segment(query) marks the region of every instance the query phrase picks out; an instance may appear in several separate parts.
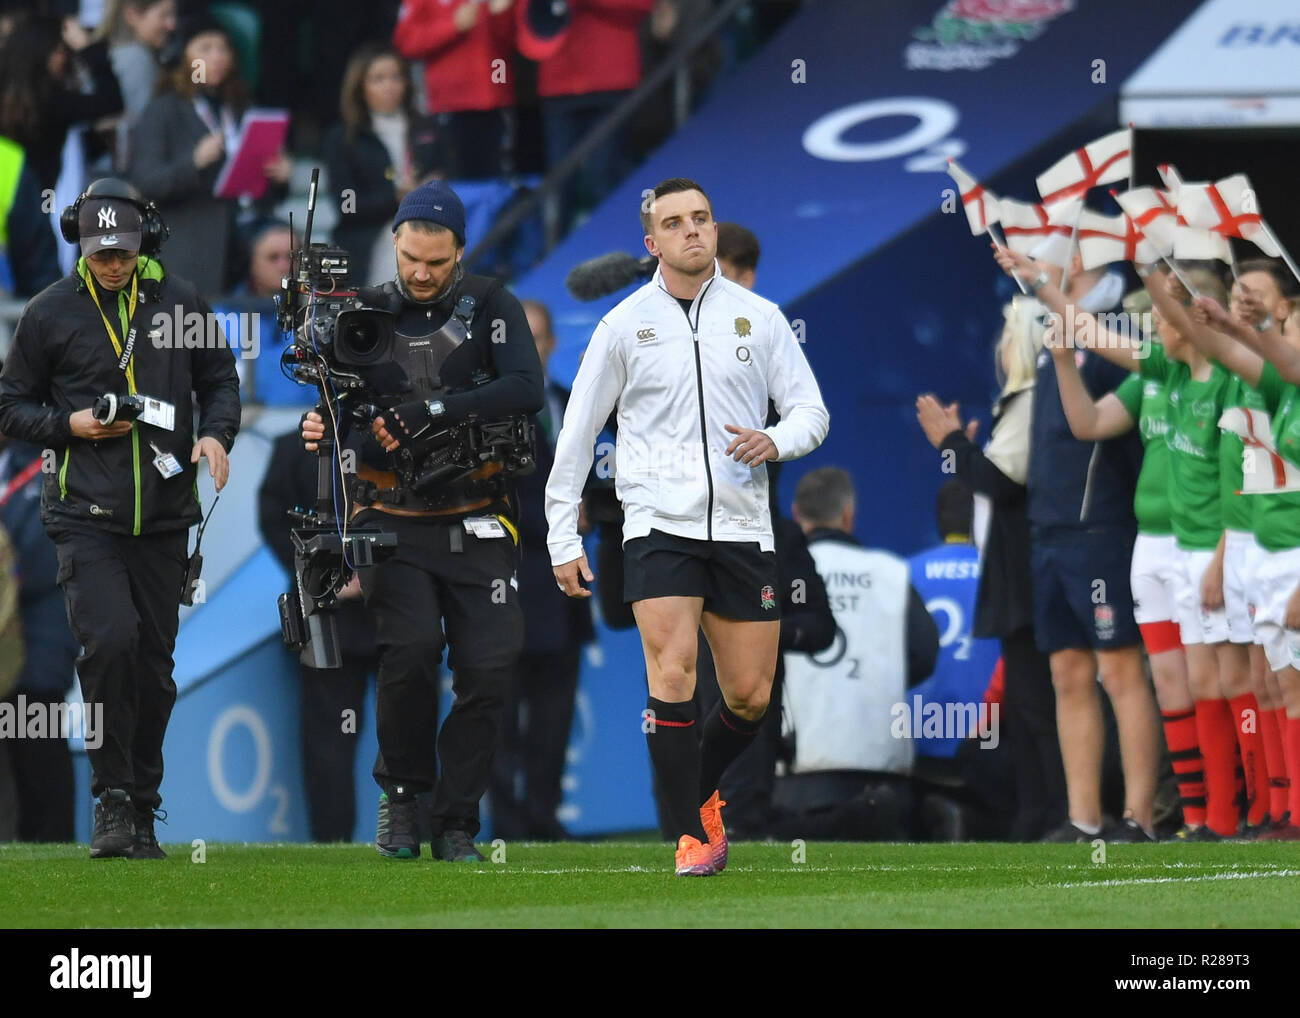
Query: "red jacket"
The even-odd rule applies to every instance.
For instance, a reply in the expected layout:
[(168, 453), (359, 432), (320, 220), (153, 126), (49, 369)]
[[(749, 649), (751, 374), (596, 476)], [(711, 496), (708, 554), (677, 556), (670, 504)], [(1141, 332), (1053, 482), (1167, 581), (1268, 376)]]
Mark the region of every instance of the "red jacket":
[(427, 104), (431, 113), (485, 110), (514, 106), (515, 98), (510, 62), (514, 47), (514, 9), (492, 16), (484, 3), (475, 22), (468, 32), (458, 31), (452, 19), (457, 9), (476, 0), (405, 0), (394, 32), (393, 45), (406, 59), (424, 61)]
[[(572, 19), (563, 43), (554, 56), (540, 63), (538, 71), (538, 92), (541, 98), (597, 92), (629, 90), (640, 84), (642, 73), (638, 26), (654, 5), (654, 0), (570, 0)], [(517, 0), (514, 9), (521, 11), (524, 2)]]

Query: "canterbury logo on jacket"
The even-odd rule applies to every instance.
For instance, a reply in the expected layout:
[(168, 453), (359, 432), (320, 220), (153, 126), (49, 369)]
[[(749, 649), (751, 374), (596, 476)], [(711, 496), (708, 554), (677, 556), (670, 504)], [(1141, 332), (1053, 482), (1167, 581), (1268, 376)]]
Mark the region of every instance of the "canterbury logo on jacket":
[[(577, 527), (580, 497), (592, 461), (594, 441), (617, 403), (616, 492), (625, 509), (624, 543), (655, 530), (693, 539), (758, 542), (763, 551), (774, 550), (766, 469), (743, 464), (724, 454), (735, 435), (724, 426), (763, 430), (776, 445), (779, 460), (793, 460), (815, 449), (827, 435), (829, 416), (803, 352), (779, 306), (724, 278), (715, 263), (715, 275), (704, 283), (687, 313), (664, 286), (661, 272), (608, 313), (596, 328), (576, 375), (546, 490), (548, 544), (554, 566), (577, 559), (583, 551)], [(782, 418), (777, 425), (763, 429), (770, 396)]]

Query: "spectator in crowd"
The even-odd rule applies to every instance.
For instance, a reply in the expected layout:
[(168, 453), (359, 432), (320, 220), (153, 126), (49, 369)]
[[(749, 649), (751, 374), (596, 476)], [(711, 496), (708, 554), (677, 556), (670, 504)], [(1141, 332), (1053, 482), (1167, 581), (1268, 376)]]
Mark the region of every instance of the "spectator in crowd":
[(357, 285), (376, 285), (393, 277), (392, 220), (401, 199), (419, 184), (440, 174), (442, 162), (433, 120), (416, 112), (412, 94), (410, 69), (405, 59), (388, 45), (367, 44), (350, 59), (342, 85), (340, 122), (329, 129), (323, 144), (330, 188), (340, 202), (340, 220), (334, 231), (334, 243), (348, 250), (350, 281)]
[[(63, 147), (70, 128), (121, 112), (123, 99), (109, 60), (107, 44), (103, 41), (93, 42), (76, 17), (58, 18), (31, 16), (18, 20), (0, 50), (0, 134), (24, 147), (41, 191), (54, 189), (60, 174)], [(77, 82), (77, 66), (85, 69), (91, 81), (90, 91), (82, 91)]]
[[(947, 715), (952, 704), (958, 711), (969, 707), (978, 710), (990, 683), (999, 654), (996, 641), (971, 636), (979, 577), (979, 553), (972, 540), (973, 492), (961, 479), (951, 478), (939, 489), (936, 507), (937, 529), (943, 543), (912, 556), (909, 562), (913, 584), (940, 629), (940, 655), (933, 674), (913, 691), (925, 705), (933, 703)], [(914, 779), (940, 788), (961, 785), (962, 778), (956, 756), (963, 738), (972, 733), (954, 732), (922, 736), (915, 744)], [(933, 808), (927, 812), (944, 812)]]
[[(653, 6), (655, 0), (571, 0), (562, 16), (557, 19), (549, 0), (518, 0), (520, 52), (538, 63), (538, 85), (548, 168), (555, 166), (642, 81), (642, 69), (638, 28)], [(561, 232), (566, 232), (577, 216), (592, 209), (626, 175), (625, 130), (621, 127), (606, 138), (584, 161), (562, 189), (559, 200)]]
[(260, 224), (251, 235), (248, 276), (232, 291), (234, 295), (267, 299), (275, 297), (281, 290), (283, 278), (289, 274), (294, 237), (289, 224), (278, 220), (269, 220)]
[(54, 235), (44, 208), (39, 183), (23, 149), (13, 140), (0, 136), (0, 293), (22, 298), (30, 297), (57, 280), (61, 274)]
[[(79, 645), (69, 629), (64, 596), (57, 582), (58, 566), (55, 545), (45, 532), (40, 519), (43, 456), (40, 448), (0, 437), (0, 524), (7, 533), (17, 558), (21, 628), (24, 657), (16, 688), (7, 703), (15, 710), (17, 696), (25, 695), (29, 703), (59, 704), (72, 688)], [(17, 809), (16, 838), (21, 841), (70, 842), (74, 840), (75, 783), (72, 760), (66, 740), (55, 731), (42, 738), (0, 739), (0, 771), (12, 775)]]
[[(1062, 404), (1051, 355), (1041, 353), (1036, 374), (1028, 490), (1036, 637), (1039, 648), (1050, 655), (1069, 808), (1068, 820), (1048, 838), (1055, 841), (1151, 841), (1159, 754), (1159, 716), (1151, 686), (1142, 665), (1137, 624), (1134, 620), (1129, 574), (1136, 529), (1133, 501), (1142, 448), (1136, 432), (1099, 442), (1081, 442), (1073, 437)], [(1051, 306), (1071, 304), (1087, 313), (1110, 312), (1122, 297), (1123, 277), (1102, 267), (1085, 271), (1077, 251), (1070, 255), (1069, 284), (1061, 292), (1062, 270), (1053, 265), (1012, 260), (1003, 247), (996, 254), (1005, 271), (1031, 272), (1030, 289)], [(1104, 726), (1097, 681), (1099, 675), (1117, 720), (1125, 793), (1124, 817), (1107, 825), (1102, 812), (1101, 791)], [(1076, 350), (1076, 361), (1087, 389), (1097, 398), (1118, 388), (1129, 373), (1090, 351)]]
[(913, 807), (910, 781), (913, 753), (910, 724), (902, 734), (895, 731), (898, 705), (906, 706), (906, 693), (932, 673), (939, 649), (938, 630), (911, 581), (906, 561), (886, 551), (864, 548), (853, 535), (857, 499), (848, 473), (836, 467), (822, 467), (805, 474), (795, 490), (794, 517), (807, 538), (809, 550), (824, 583), (837, 628), (831, 648), (819, 656), (787, 655), (784, 679), (785, 734), (793, 749), (788, 772), (776, 780), (772, 832), (777, 838), (798, 837), (832, 840), (910, 840)]
[[(123, 128), (127, 131), (156, 94), (163, 78), (163, 71), (160, 57), (177, 24), (176, 0), (112, 0), (105, 14), (102, 34), (109, 40), (111, 65), (119, 83), (124, 103)], [(120, 165), (126, 165), (125, 152), (118, 152)]]
[(976, 495), (974, 535), (980, 550), (980, 567), (971, 636), (1000, 639), (1005, 678), (1005, 723), (1015, 745), (1016, 812), (1011, 831), (1013, 840), (1036, 840), (1058, 827), (1066, 814), (1065, 787), (1049, 658), (1036, 645), (1026, 481), (1029, 468), (1037, 358), (1040, 352), (1045, 310), (1037, 301), (1019, 297), (1007, 306), (1004, 329), (996, 348), (995, 366), (1003, 388), (994, 409), (990, 441), (982, 451), (974, 442), (975, 424), (963, 428), (956, 404), (944, 408), (931, 394), (917, 399), (918, 420), (928, 440)]
[[(199, 16), (183, 20), (180, 31), (184, 54), (158, 94), (138, 118), (132, 135), (129, 177), (143, 192), (152, 195), (172, 231), (167, 269), (193, 283), (208, 298), (223, 293), (234, 279), (240, 262), (236, 216), (240, 201), (215, 197), (213, 193), (224, 160), (234, 153), (241, 120), (249, 105), (249, 93), (227, 32), (214, 18)], [(264, 172), (273, 183), (284, 186), (291, 173), (291, 160), (282, 152), (266, 164)], [(272, 189), (262, 200), (270, 203), (283, 189)]]
[(314, 402), (315, 390), (301, 385), (285, 375), (279, 364), (286, 338), (278, 326), (275, 299), (280, 292), (283, 279), (290, 271), (291, 253), (295, 238), (286, 222), (266, 219), (251, 232), (248, 272), (229, 295), (212, 299), (214, 310), (226, 316), (224, 322), (227, 338), (237, 353), (237, 366), (243, 400), (274, 405), (304, 405)]
[(478, 180), (503, 177), (513, 173), (516, 127), (514, 83), (507, 70), (514, 47), (514, 0), (411, 0), (402, 7), (393, 37), (395, 47), (406, 59), (423, 61), (427, 104), (443, 144), (446, 176), (455, 180)]
[[(357, 741), (368, 679), (378, 667), (374, 624), (362, 601), (359, 576), (341, 591), (337, 617), (342, 666), (337, 669), (315, 669), (300, 663), (301, 758), (312, 841), (351, 841), (356, 823), (354, 769)], [(288, 510), (314, 502), (319, 458), (303, 452), (296, 431), (277, 437), (258, 494), (258, 523), (263, 540), (289, 575), (295, 575)]]
[(754, 289), (757, 269), (761, 251), (757, 237), (745, 227), (731, 222), (718, 223), (718, 261), (723, 275), (749, 289)]
[[(545, 402), (534, 421), (537, 428), (537, 469), (517, 481), (521, 554), (518, 571), (520, 601), (524, 614), (524, 648), (516, 666), (504, 714), (501, 743), (494, 761), (490, 796), (494, 836), (512, 839), (561, 840), (569, 837), (556, 814), (562, 798), (561, 787), (577, 689), (582, 645), (595, 637), (588, 601), (567, 597), (556, 587), (546, 543), (545, 485), (553, 460), (554, 445), (568, 401), (568, 390), (547, 376)], [(522, 302), (544, 372), (556, 344), (549, 311), (540, 301), (526, 300)]]

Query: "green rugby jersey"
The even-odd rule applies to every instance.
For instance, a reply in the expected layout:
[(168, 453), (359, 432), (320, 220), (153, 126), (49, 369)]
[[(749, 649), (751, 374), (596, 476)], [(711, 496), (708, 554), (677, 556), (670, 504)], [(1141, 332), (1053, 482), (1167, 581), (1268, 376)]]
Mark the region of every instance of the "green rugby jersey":
[(1224, 396), (1231, 374), (1219, 364), (1212, 362), (1210, 378), (1204, 381), (1193, 380), (1189, 365), (1168, 358), (1161, 343), (1152, 342), (1147, 357), (1140, 362), (1139, 374), (1143, 377), (1163, 382), (1167, 385), (1169, 408), (1166, 442), (1170, 451), (1170, 518), (1174, 534), (1180, 547), (1190, 550), (1215, 550), (1222, 532), (1219, 467), (1219, 420), (1222, 413)]
[[(1265, 362), (1258, 388), (1266, 409), (1272, 417), (1272, 439), (1278, 454), (1293, 466), (1300, 466), (1300, 395), (1297, 387), (1283, 380), (1273, 365)], [(1258, 543), (1269, 551), (1281, 551), (1300, 547), (1300, 491), (1249, 496), (1255, 501), (1254, 527)], [(1262, 458), (1267, 454), (1257, 450)], [(1267, 464), (1258, 464), (1267, 470)]]
[(1140, 533), (1165, 536), (1173, 533), (1170, 518), (1170, 455), (1165, 438), (1168, 427), (1168, 393), (1165, 385), (1156, 379), (1145, 379), (1134, 372), (1113, 391), (1138, 425), (1144, 453), (1134, 498), (1134, 510)]

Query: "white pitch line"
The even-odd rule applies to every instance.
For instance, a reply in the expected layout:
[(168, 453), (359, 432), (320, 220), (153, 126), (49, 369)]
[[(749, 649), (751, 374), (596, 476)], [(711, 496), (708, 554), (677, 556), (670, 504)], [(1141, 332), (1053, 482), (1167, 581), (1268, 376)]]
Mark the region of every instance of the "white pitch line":
[(1087, 888), (1149, 884), (1199, 882), (1217, 880), (1228, 880), (1251, 879), (1261, 877), (1300, 877), (1300, 870), (1292, 869), (1279, 870), (1231, 871), (1192, 876), (1127, 878), (1099, 881), (1081, 881), (1034, 885), (1038, 887), (1063, 888)]

